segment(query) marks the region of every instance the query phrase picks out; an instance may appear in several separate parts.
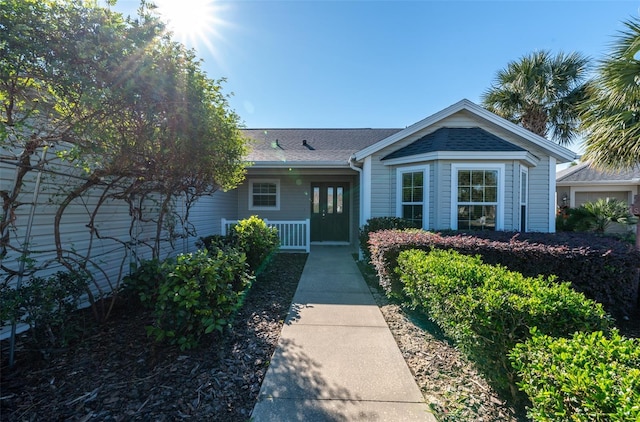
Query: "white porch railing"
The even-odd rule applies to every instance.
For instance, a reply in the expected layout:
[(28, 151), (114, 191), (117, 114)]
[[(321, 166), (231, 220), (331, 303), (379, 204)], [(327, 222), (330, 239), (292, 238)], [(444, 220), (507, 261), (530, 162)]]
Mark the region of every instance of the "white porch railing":
[[(278, 234), (280, 241), (280, 249), (287, 250), (305, 250), (307, 253), (310, 252), (310, 219), (295, 221), (272, 221), (264, 218), (265, 223), (270, 227), (274, 227), (278, 230)], [(232, 226), (238, 222), (238, 220), (228, 220), (223, 218), (221, 221), (221, 234), (226, 235)]]

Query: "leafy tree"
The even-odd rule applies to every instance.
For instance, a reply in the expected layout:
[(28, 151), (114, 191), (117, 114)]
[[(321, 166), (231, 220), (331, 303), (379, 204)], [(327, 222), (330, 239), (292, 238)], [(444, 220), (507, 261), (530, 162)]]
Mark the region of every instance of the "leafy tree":
[[(8, 190), (0, 192), (4, 214), (0, 220), (0, 246), (4, 252), (18, 249), (10, 244), (9, 227), (13, 223), (11, 216), (22, 203), (19, 199), (26, 173), (35, 169), (73, 174), (60, 189), (54, 225), (56, 259), (69, 269), (91, 267), (100, 272), (100, 263), (92, 259), (91, 250), (81, 251), (63, 246), (61, 220), (68, 206), (84, 197), (98, 197), (97, 203), (86, 213), (91, 217), (86, 231), (89, 238), (108, 238), (109, 234), (100, 232), (94, 223), (100, 207), (111, 201), (125, 201), (129, 204), (133, 220), (156, 224), (155, 238), (147, 244), (157, 259), (161, 243), (192, 233), (175, 233), (177, 222), (188, 229), (188, 209), (199, 197), (236, 186), (244, 176), (245, 143), (239, 128), (239, 117), (231, 111), (221, 85), (224, 81), (208, 79), (193, 51), (173, 41), (147, 3), (142, 1), (138, 17), (133, 19), (99, 6), (95, 0), (0, 0), (0, 146), (9, 154), (14, 154), (17, 171), (16, 183)], [(180, 199), (187, 205), (184, 213), (175, 213), (174, 204)], [(109, 238), (129, 248), (131, 239)], [(50, 147), (56, 152), (48, 157), (41, 151)], [(17, 275), (2, 264), (9, 277)]]
[(506, 68), (498, 71), (495, 81), (482, 97), (483, 107), (543, 137), (549, 135), (561, 145), (569, 145), (577, 134), (579, 123), (577, 106), (585, 97), (585, 83), (589, 60), (580, 54), (576, 53), (567, 54), (561, 53), (554, 56), (549, 51), (538, 51), (530, 54), (508, 64)]
[(613, 169), (626, 169), (640, 165), (640, 61), (637, 56), (640, 49), (640, 19), (635, 18), (624, 23), (627, 29), (622, 31), (607, 58), (598, 65), (596, 78), (591, 81), (588, 90), (588, 99), (582, 107), (582, 123), (586, 133), (584, 158), (597, 167)]

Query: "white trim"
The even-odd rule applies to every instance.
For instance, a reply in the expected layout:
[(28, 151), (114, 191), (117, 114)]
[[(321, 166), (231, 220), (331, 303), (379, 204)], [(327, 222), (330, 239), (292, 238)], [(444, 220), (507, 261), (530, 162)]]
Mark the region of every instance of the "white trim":
[(517, 135), (545, 150), (547, 153), (556, 157), (562, 162), (568, 162), (577, 159), (577, 155), (572, 151), (557, 144), (528, 130), (492, 113), (467, 99), (464, 99), (410, 126), (405, 129), (382, 140), (371, 146), (356, 152), (355, 157), (358, 161), (379, 151), (384, 148), (410, 136), (421, 130), (438, 122), (462, 110), (465, 110), (485, 120)]
[(396, 165), (411, 164), (419, 162), (441, 160), (476, 160), (480, 159), (489, 160), (517, 160), (534, 167), (538, 164), (540, 160), (529, 152), (525, 151), (514, 152), (512, 151), (437, 151), (427, 153), (414, 155), (386, 160), (381, 160), (385, 166)]
[[(280, 179), (266, 179), (257, 178), (253, 179), (249, 179), (248, 188), (248, 209), (252, 211), (280, 211), (280, 191), (281, 193), (280, 184)], [(268, 183), (276, 185), (276, 206), (253, 206), (253, 187), (254, 183)]]
[(463, 170), (498, 170), (498, 181), (496, 215), (496, 223), (495, 231), (504, 230), (505, 199), (505, 164), (489, 163), (451, 163), (451, 205), (450, 224), (452, 230), (457, 230), (458, 212), (457, 190), (458, 186), (458, 171)]
[(401, 218), (403, 217), (402, 210), (402, 173), (408, 173), (423, 172), (423, 199), (422, 203), (423, 209), (422, 228), (427, 231), (429, 227), (429, 189), (430, 185), (429, 180), (429, 165), (420, 165), (422, 166), (396, 167), (396, 216)]
[(360, 189), (362, 192), (362, 201), (361, 205), (362, 211), (362, 222), (363, 226), (371, 217), (371, 210), (372, 206), (371, 202), (372, 198), (371, 196), (372, 192), (372, 166), (371, 157), (366, 157), (363, 163), (362, 182)]
[(556, 177), (556, 159), (550, 155), (549, 160), (549, 190), (548, 194), (549, 206), (549, 224), (548, 222), (549, 233), (555, 233), (556, 231), (555, 223), (556, 217)]

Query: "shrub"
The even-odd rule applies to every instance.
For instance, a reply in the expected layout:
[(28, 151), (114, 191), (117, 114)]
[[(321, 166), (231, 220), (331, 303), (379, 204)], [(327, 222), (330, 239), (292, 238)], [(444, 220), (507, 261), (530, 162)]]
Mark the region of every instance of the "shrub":
[(181, 254), (175, 260), (168, 260), (162, 265), (162, 269), (166, 274), (159, 287), (155, 308), (155, 324), (146, 329), (158, 341), (166, 340), (173, 344), (179, 345), (182, 350), (192, 348), (198, 345), (201, 337), (216, 330), (221, 331), (230, 323), (229, 319), (241, 305), (244, 295), (250, 284), (251, 278), (246, 271), (246, 259), (243, 253), (230, 250), (218, 250), (213, 254), (204, 249), (191, 254)]
[(89, 281), (87, 273), (81, 270), (70, 272), (59, 272), (47, 278), (32, 277), (18, 289), (12, 288), (6, 285), (0, 290), (0, 325), (22, 322), (29, 325), (28, 338), (34, 347), (43, 351), (56, 347), (65, 346), (74, 337), (77, 327), (72, 324), (72, 315), (77, 309), (80, 298), (86, 291)]
[(279, 241), (277, 229), (273, 227), (268, 227), (264, 221), (256, 216), (251, 217), (240, 221), (232, 227), (229, 235), (232, 240), (234, 246), (244, 251), (249, 268), (257, 274), (266, 263), (271, 254), (275, 252), (279, 246)]
[(470, 234), (451, 232), (437, 234), (418, 230), (387, 230), (371, 234), (369, 245), (371, 253), (371, 261), (378, 273), (381, 285), (391, 294), (401, 294), (402, 286), (393, 270), (397, 265), (397, 256), (401, 251), (411, 249), (453, 249), (465, 255), (480, 255), (484, 263), (503, 266), (529, 277), (557, 275), (557, 282), (571, 282), (573, 288), (590, 298), (602, 303), (606, 310), (616, 316), (631, 315), (637, 303), (640, 253), (629, 244), (613, 239), (586, 233), (516, 233), (487, 231)]
[(156, 259), (141, 261), (140, 264), (134, 268), (133, 272), (123, 278), (123, 292), (135, 295), (140, 301), (143, 306), (152, 309), (155, 305), (159, 289), (165, 278), (162, 263)]
[(396, 217), (376, 217), (367, 220), (366, 224), (359, 230), (359, 243), (365, 262), (369, 262), (370, 258), (371, 258), (368, 245), (369, 245), (369, 234), (375, 232), (382, 230), (386, 230), (395, 229), (399, 230), (403, 229), (418, 228), (418, 226), (412, 221)]
[(568, 283), (558, 283), (543, 277), (530, 278), (502, 267), (483, 264), (479, 257), (464, 256), (454, 251), (433, 250), (429, 253), (418, 250), (400, 252), (397, 271), (405, 287), (404, 291), (415, 305), (425, 309), (427, 313), (489, 377), (497, 387), (504, 391), (510, 390), (515, 394), (515, 372), (509, 362), (508, 354), (516, 344), (525, 340), (530, 336), (530, 327), (536, 327), (542, 333), (554, 336), (565, 336), (577, 331), (609, 330), (611, 322), (601, 306), (571, 289)]
[(556, 421), (561, 420), (581, 422), (594, 421), (640, 421), (640, 339), (624, 339), (615, 330), (608, 339), (602, 332), (584, 333), (575, 333), (571, 339), (557, 338), (538, 334), (534, 329), (532, 338), (526, 342), (515, 347), (511, 354), (511, 359), (514, 367), (522, 379), (519, 386), (528, 396), (532, 404), (528, 414), (534, 421)]
[(594, 202), (588, 202), (584, 204), (577, 209), (574, 217), (576, 220), (575, 230), (584, 231), (592, 230), (599, 233), (604, 233), (611, 223), (628, 224), (633, 224), (637, 222), (637, 218), (630, 214), (629, 206), (626, 202), (611, 198), (601, 199)]
[(205, 249), (209, 250), (216, 249), (223, 249), (230, 246), (233, 246), (233, 240), (230, 236), (220, 235), (212, 235), (204, 237), (200, 237), (198, 241), (194, 244), (200, 249)]

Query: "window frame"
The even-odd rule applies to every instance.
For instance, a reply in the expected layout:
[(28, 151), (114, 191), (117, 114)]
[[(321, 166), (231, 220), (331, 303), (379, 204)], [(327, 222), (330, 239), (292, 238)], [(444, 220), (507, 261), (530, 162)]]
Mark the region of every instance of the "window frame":
[[(451, 204), (450, 225), (452, 230), (458, 230), (458, 210), (459, 204), (466, 205), (496, 205), (495, 231), (504, 230), (505, 190), (505, 164), (493, 163), (451, 163)], [(459, 171), (497, 171), (497, 202), (458, 202), (458, 175)]]
[[(426, 230), (429, 226), (429, 165), (421, 165), (417, 166), (400, 167), (396, 168), (396, 217), (403, 218), (403, 213), (402, 211), (403, 205), (422, 205), (423, 209), (422, 222), (422, 228)], [(423, 175), (423, 202), (402, 202), (402, 176), (406, 173), (417, 173), (422, 171)]]
[[(248, 198), (248, 210), (269, 211), (280, 211), (280, 192), (281, 192), (279, 179), (249, 179)], [(275, 206), (254, 206), (254, 184), (275, 184), (276, 192), (275, 194), (276, 204)]]

